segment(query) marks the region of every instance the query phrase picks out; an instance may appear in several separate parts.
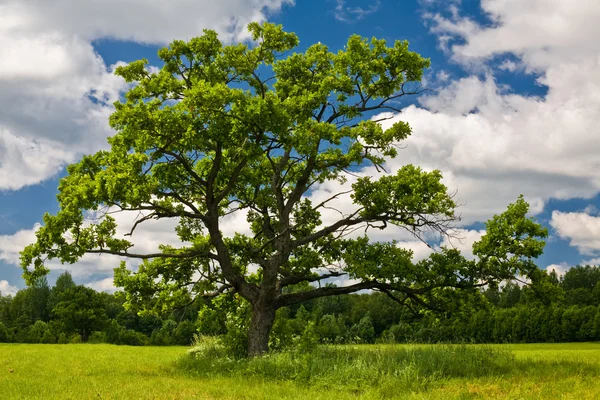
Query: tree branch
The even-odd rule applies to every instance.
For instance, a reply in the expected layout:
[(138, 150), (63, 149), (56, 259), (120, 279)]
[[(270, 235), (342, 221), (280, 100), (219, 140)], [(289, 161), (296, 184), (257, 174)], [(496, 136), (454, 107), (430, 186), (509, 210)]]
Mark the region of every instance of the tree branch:
[(210, 252), (198, 251), (193, 251), (185, 253), (156, 253), (140, 254), (116, 251), (111, 250), (107, 249), (92, 249), (88, 250), (85, 250), (85, 253), (94, 254), (109, 254), (124, 257), (140, 259), (165, 258), (185, 258), (202, 257), (211, 259), (218, 260), (217, 255)]
[(337, 277), (342, 276), (348, 274), (345, 272), (334, 272), (330, 273), (316, 276), (312, 275), (294, 275), (285, 277), (280, 280), (279, 286), (284, 287), (295, 284), (303, 282), (314, 282), (333, 277)]

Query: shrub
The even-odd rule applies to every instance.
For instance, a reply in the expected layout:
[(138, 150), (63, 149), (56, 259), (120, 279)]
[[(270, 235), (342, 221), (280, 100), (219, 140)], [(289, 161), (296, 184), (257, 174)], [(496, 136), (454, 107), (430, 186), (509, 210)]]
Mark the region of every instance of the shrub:
[(170, 345), (171, 343), (171, 339), (169, 335), (165, 332), (160, 329), (157, 329), (152, 332), (149, 342), (149, 343), (154, 346), (163, 346)]
[(341, 331), (337, 323), (335, 316), (330, 314), (327, 314), (322, 317), (317, 327), (317, 331), (320, 338), (322, 342), (327, 343), (334, 343), (341, 335)]
[(193, 339), (196, 332), (196, 328), (192, 322), (185, 320), (180, 323), (172, 334), (173, 344), (188, 346), (191, 344)]
[(356, 343), (373, 343), (375, 339), (375, 332), (372, 320), (368, 312), (359, 322), (351, 327), (350, 332), (351, 340)]
[(222, 317), (222, 313), (209, 307), (205, 307), (200, 310), (198, 314), (197, 325), (197, 330), (201, 335), (214, 336), (221, 334), (225, 332), (225, 321)]
[(107, 336), (105, 332), (99, 331), (94, 331), (90, 336), (88, 340), (89, 343), (97, 344), (102, 343), (107, 343)]
[(248, 334), (250, 315), (250, 308), (247, 302), (243, 301), (241, 305), (235, 310), (227, 313), (226, 326), (226, 333), (219, 337), (221, 343), (224, 347), (229, 355), (234, 358), (243, 358), (247, 356), (248, 352)]
[(59, 344), (65, 344), (69, 343), (67, 335), (64, 332), (59, 334), (57, 342)]
[(119, 344), (133, 346), (142, 346), (148, 344), (148, 337), (142, 333), (129, 329), (122, 329), (120, 333)]
[(57, 342), (57, 338), (52, 332), (49, 328), (48, 330), (47, 329), (43, 334), (41, 339), (41, 343), (48, 344), (53, 344)]
[(0, 323), (0, 343), (8, 343), (9, 341), (9, 334), (8, 330), (5, 325), (1, 322)]
[(28, 343), (43, 343), (43, 339), (45, 334), (49, 332), (48, 324), (40, 320), (38, 320), (29, 328), (28, 333)]

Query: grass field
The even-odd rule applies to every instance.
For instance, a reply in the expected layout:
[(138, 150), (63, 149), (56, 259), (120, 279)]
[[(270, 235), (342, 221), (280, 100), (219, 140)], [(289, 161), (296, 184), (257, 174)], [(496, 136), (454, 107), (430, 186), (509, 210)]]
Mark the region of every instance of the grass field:
[[(233, 362), (211, 365), (191, 360), (184, 347), (134, 347), (103, 345), (46, 345), (0, 344), (0, 399), (336, 399), (359, 398), (440, 399), (600, 399), (600, 343), (580, 343), (576, 344), (544, 344), (477, 346), (353, 346), (329, 348), (320, 356), (303, 363), (288, 355), (280, 355), (253, 362)], [(299, 376), (309, 368), (311, 376)]]

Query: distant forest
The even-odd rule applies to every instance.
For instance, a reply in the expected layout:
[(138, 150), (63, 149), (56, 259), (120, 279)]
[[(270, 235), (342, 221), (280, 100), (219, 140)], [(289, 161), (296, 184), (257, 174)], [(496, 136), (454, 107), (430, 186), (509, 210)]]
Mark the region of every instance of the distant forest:
[[(570, 269), (561, 279), (551, 272), (551, 286), (542, 297), (529, 287), (510, 283), (499, 288), (489, 287), (456, 306), (451, 312), (436, 312), (411, 309), (378, 292), (320, 298), (297, 306), (279, 310), (272, 338), (275, 347), (280, 343), (287, 343), (302, 335), (310, 326), (311, 334), (322, 343), (352, 343), (399, 342), (432, 343), (445, 342), (478, 343), (565, 342), (600, 340), (600, 266), (578, 266)], [(71, 343), (84, 342), (132, 345), (190, 345), (195, 334), (214, 336), (241, 329), (247, 321), (243, 311), (249, 309), (239, 298), (227, 297), (211, 300), (199, 299), (180, 309), (166, 311), (161, 315), (142, 313), (124, 307), (125, 294), (121, 292), (111, 294), (97, 291), (75, 283), (69, 273), (65, 272), (59, 276), (54, 287), (50, 287), (45, 277), (13, 296), (0, 296), (0, 342), (37, 343)]]

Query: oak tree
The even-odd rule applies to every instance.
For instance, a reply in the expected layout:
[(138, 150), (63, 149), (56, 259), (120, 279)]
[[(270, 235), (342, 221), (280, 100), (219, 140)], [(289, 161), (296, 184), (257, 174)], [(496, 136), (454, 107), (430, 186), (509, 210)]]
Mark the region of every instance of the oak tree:
[[(252, 356), (266, 352), (277, 309), (324, 296), (342, 295), (367, 289), (383, 291), (398, 300), (433, 307), (445, 295), (484, 284), (502, 268), (506, 276), (519, 270), (506, 254), (494, 254), (479, 264), (467, 261), (455, 251), (445, 251), (415, 265), (411, 259), (412, 253), (393, 242), (371, 242), (366, 235), (358, 238), (348, 234), (358, 228), (368, 231), (396, 224), (420, 238), (428, 230), (444, 233), (455, 219), (455, 203), (442, 182), (441, 173), (409, 165), (379, 178), (362, 177), (321, 202), (311, 201), (311, 193), (322, 184), (332, 181), (346, 182), (348, 175), (367, 165), (383, 169), (386, 159), (397, 156), (398, 144), (412, 133), (408, 123), (398, 121), (385, 130), (379, 122), (398, 111), (401, 97), (420, 93), (419, 82), (430, 61), (409, 49), (406, 40), (389, 45), (383, 40), (351, 36), (343, 49), (333, 53), (323, 44), (315, 44), (300, 52), (292, 52), (299, 44), (297, 36), (275, 24), (249, 24), (253, 43), (224, 45), (213, 30), (205, 30), (203, 35), (185, 42), (177, 40), (158, 52), (164, 64), (159, 70), (150, 68), (145, 59), (117, 68), (116, 73), (132, 84), (123, 101), (117, 102), (109, 123), (117, 133), (109, 139), (110, 150), (97, 152), (68, 167), (68, 175), (60, 181), (58, 198), (60, 209), (56, 215), (46, 215), (35, 242), (22, 252), (22, 264), (28, 281), (46, 273), (45, 260), (54, 258), (73, 264), (85, 254), (112, 254), (142, 261), (135, 273), (123, 263), (115, 272), (115, 283), (126, 290), (129, 304), (157, 308), (177, 305), (198, 297), (234, 292), (251, 304), (248, 350)], [(111, 212), (140, 212), (128, 228), (130, 236), (146, 221), (177, 218), (180, 246), (163, 245), (157, 253), (137, 253), (130, 237), (117, 236), (117, 223)], [(241, 212), (250, 226), (251, 234), (223, 235), (223, 218)], [(333, 222), (323, 221), (322, 213), (334, 202), (349, 193), (353, 208)], [(336, 276), (347, 276), (359, 282), (342, 286), (324, 285), (304, 291), (285, 290), (292, 285), (319, 282)], [(109, 210), (102, 219), (87, 222), (87, 211)]]

